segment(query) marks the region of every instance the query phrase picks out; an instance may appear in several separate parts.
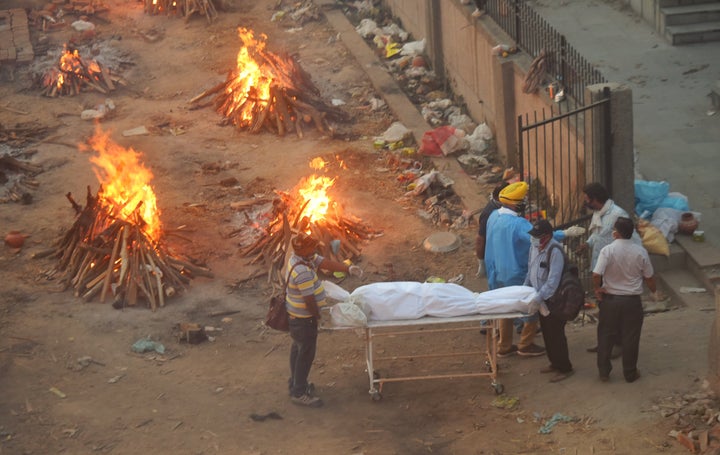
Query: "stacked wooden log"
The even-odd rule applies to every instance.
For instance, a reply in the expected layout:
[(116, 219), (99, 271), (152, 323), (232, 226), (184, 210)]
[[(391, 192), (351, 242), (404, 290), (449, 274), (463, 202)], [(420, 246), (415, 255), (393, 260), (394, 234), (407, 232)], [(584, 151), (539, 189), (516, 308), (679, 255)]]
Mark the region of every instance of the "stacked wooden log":
[[(189, 103), (195, 103), (208, 96), (215, 95), (213, 103), (215, 108), (225, 119), (225, 123), (231, 123), (239, 129), (255, 133), (264, 129), (282, 136), (287, 132), (293, 132), (302, 139), (304, 127), (313, 126), (322, 133), (333, 133), (327, 120), (348, 121), (351, 117), (339, 108), (326, 104), (320, 96), (319, 90), (313, 83), (308, 73), (303, 70), (295, 59), (289, 55), (280, 56), (266, 51), (254, 49), (251, 55), (263, 72), (263, 76), (272, 79), (269, 97), (261, 100), (256, 92), (238, 93), (233, 89), (239, 85), (237, 79), (241, 77), (241, 70), (232, 71), (224, 81), (194, 97)], [(247, 120), (246, 111), (250, 112), (250, 120)]]
[(337, 214), (328, 214), (324, 219), (312, 222), (303, 214), (307, 203), (298, 206), (294, 197), (286, 193), (280, 193), (280, 199), (276, 199), (273, 204), (272, 220), (261, 237), (252, 244), (239, 252), (242, 257), (252, 257), (250, 264), (264, 263), (268, 270), (268, 281), (275, 287), (282, 288), (284, 281), (284, 268), (289, 252), (291, 237), (300, 232), (311, 232), (314, 237), (319, 240), (318, 253), (324, 257), (340, 262), (360, 257), (362, 243), (382, 235), (382, 231), (376, 230), (366, 225), (360, 219)]
[(84, 60), (76, 50), (65, 49), (60, 59), (58, 66), (52, 68), (43, 75), (42, 79), (43, 95), (50, 97), (69, 95), (77, 95), (86, 88), (106, 94), (116, 89), (116, 84), (126, 86), (126, 81), (118, 75), (112, 73), (108, 68), (93, 60)]
[(114, 307), (134, 306), (143, 300), (153, 311), (165, 305), (165, 299), (185, 289), (192, 278), (197, 275), (212, 277), (212, 273), (207, 269), (169, 255), (162, 243), (151, 240), (143, 231), (144, 223), (136, 207), (132, 221), (115, 217), (103, 199), (101, 187), (97, 196), (93, 196), (88, 186), (86, 207), (82, 207), (74, 201), (71, 194), (66, 194), (77, 214), (74, 224), (58, 241), (54, 254), (58, 261), (57, 270), (64, 273), (61, 280), (66, 289), (73, 287), (76, 296), (88, 301), (99, 295), (102, 303), (112, 294)]
[(192, 15), (196, 13), (205, 16), (210, 24), (218, 15), (217, 10), (212, 0), (145, 0), (145, 13), (154, 15), (162, 13), (167, 14), (175, 14), (185, 16), (186, 23)]

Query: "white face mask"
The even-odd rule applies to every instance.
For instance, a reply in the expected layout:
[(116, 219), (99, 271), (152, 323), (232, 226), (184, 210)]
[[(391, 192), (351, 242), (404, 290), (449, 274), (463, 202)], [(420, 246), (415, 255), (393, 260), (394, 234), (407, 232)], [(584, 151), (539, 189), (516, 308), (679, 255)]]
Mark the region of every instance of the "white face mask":
[(531, 246), (538, 248), (539, 248), (541, 242), (539, 238), (531, 236), (530, 238), (531, 244)]

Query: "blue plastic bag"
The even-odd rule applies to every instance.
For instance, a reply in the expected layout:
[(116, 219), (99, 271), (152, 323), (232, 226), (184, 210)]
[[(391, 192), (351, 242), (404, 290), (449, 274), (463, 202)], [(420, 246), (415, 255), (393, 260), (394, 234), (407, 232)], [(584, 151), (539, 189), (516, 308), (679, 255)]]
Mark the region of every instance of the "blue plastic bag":
[(669, 183), (663, 181), (659, 182), (653, 181), (635, 180), (634, 184), (635, 196), (635, 212), (644, 218), (649, 219), (662, 202), (669, 194)]

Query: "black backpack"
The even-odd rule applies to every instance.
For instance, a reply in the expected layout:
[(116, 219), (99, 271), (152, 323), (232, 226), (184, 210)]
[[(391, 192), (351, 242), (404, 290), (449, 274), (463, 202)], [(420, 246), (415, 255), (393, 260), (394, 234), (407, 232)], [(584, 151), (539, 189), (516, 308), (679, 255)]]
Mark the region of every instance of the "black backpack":
[(585, 302), (585, 293), (579, 275), (579, 270), (576, 264), (569, 261), (567, 256), (560, 246), (552, 244), (548, 252), (548, 263), (553, 249), (557, 249), (563, 254), (564, 264), (560, 282), (556, 291), (552, 297), (547, 302), (550, 313), (567, 321), (572, 321), (577, 317)]

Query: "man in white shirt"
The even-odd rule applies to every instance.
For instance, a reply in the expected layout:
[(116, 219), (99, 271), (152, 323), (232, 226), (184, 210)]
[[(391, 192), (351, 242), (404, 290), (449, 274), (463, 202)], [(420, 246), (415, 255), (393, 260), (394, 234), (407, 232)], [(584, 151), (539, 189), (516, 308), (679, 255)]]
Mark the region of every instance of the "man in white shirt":
[(641, 299), (644, 282), (652, 293), (653, 299), (657, 301), (657, 292), (653, 268), (646, 250), (631, 240), (634, 229), (634, 222), (628, 217), (619, 217), (614, 225), (613, 235), (614, 241), (601, 250), (594, 268), (592, 278), (596, 296), (599, 302), (599, 319), (597, 331), (598, 342), (597, 365), (601, 381), (607, 382), (612, 369), (611, 358), (612, 347), (616, 340), (620, 340), (622, 345), (623, 376), (627, 382), (633, 382), (640, 377), (637, 364), (641, 331), (644, 317)]

